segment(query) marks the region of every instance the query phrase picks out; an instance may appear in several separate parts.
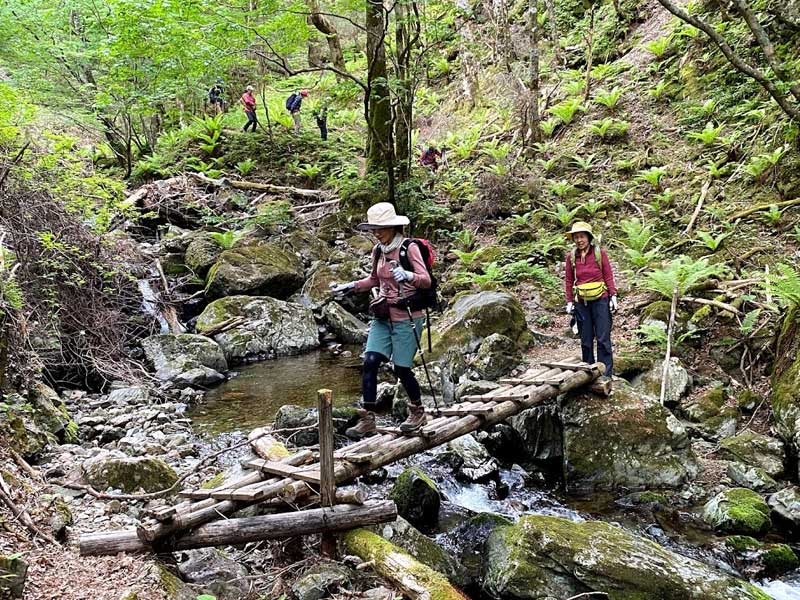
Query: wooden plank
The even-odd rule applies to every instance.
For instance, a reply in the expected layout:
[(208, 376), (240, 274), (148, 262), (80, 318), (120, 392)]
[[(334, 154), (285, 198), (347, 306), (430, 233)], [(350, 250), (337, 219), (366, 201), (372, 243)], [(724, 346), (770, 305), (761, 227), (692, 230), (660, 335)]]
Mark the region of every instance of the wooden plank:
[(472, 402), (492, 400), (491, 401), (499, 402), (513, 400), (523, 400), (527, 398), (528, 394), (514, 393), (503, 393), (505, 394), (500, 394), (490, 397), (479, 395), (471, 395), (462, 397), (462, 400)]
[(592, 366), (586, 363), (580, 363), (574, 364), (566, 362), (542, 362), (541, 365), (547, 367), (561, 369), (565, 370), (580, 371), (591, 373), (592, 371)]
[(319, 468), (307, 467), (295, 467), (282, 463), (277, 463), (260, 459), (247, 461), (246, 465), (250, 468), (274, 475), (293, 479), (319, 485), (320, 481), (320, 475)]
[(428, 435), (421, 429), (411, 432), (405, 432), (400, 430), (399, 427), (378, 427), (377, 429), (379, 433), (391, 434), (395, 436), (401, 437), (410, 436), (424, 436)]
[(492, 407), (477, 407), (473, 408), (466, 407), (462, 408), (451, 408), (441, 409), (441, 414), (447, 416), (479, 415), (478, 416), (491, 414), (494, 410)]

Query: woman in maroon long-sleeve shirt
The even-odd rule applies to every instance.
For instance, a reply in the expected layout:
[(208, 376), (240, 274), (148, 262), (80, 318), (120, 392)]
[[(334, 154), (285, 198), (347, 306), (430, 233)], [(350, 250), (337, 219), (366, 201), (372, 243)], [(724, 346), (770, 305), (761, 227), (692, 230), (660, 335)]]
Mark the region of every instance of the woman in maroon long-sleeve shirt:
[(565, 288), (567, 304), (566, 313), (576, 315), (580, 332), (583, 361), (592, 365), (595, 361), (594, 342), (597, 341), (597, 359), (606, 365), (604, 376), (612, 377), (613, 363), (611, 336), (611, 313), (617, 310), (617, 292), (612, 269), (606, 251), (593, 243), (592, 227), (586, 222), (576, 222), (568, 234), (575, 244), (575, 249), (569, 252), (566, 258), (565, 279)]

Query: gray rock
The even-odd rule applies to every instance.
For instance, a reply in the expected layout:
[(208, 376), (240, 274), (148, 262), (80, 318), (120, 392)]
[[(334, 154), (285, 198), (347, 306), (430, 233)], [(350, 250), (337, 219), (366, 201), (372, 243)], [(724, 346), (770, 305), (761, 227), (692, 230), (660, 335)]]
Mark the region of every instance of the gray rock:
[(761, 467), (750, 466), (740, 462), (733, 462), (727, 466), (727, 476), (738, 486), (747, 488), (760, 493), (765, 493), (774, 492), (778, 486), (777, 482), (765, 471)]
[(768, 504), (771, 509), (773, 518), (778, 522), (787, 525), (795, 534), (800, 531), (800, 488), (794, 486), (790, 486), (779, 491), (768, 498)]
[(458, 479), (469, 481), (477, 481), (486, 479), (497, 474), (499, 470), (499, 465), (490, 455), (486, 448), (471, 434), (457, 438), (446, 445), (445, 456), (456, 470)]
[(355, 344), (362, 344), (366, 342), (368, 331), (368, 325), (344, 309), (341, 305), (336, 302), (329, 302), (323, 306), (322, 315), (324, 320), (336, 336), (338, 340), (344, 343)]
[(14, 555), (6, 556), (0, 555), (0, 597), (6, 597), (6, 593), (11, 598), (22, 598), (27, 574), (28, 565), (21, 557)]
[(617, 526), (597, 521), (576, 523), (562, 518), (527, 514), (516, 525), (496, 528), (488, 538), (486, 556), (485, 589), (491, 596), (508, 600), (524, 599), (565, 598), (588, 592), (605, 592), (609, 597), (621, 600), (625, 598), (670, 598), (716, 600), (764, 600), (764, 594), (754, 586), (692, 559), (673, 553), (655, 542), (632, 534)]
[(199, 278), (204, 279), (211, 267), (217, 262), (223, 251), (223, 249), (210, 234), (204, 232), (195, 236), (186, 248), (184, 259), (185, 265)]
[[(295, 405), (283, 405), (277, 412), (275, 416), (275, 429), (295, 429), (314, 425), (317, 421), (316, 410)], [(318, 443), (319, 439), (318, 429), (316, 427), (303, 431), (299, 431), (291, 435), (288, 441), (297, 446), (303, 446), (312, 445)]]
[(494, 381), (480, 380), (467, 380), (462, 382), (456, 387), (454, 397), (455, 400), (459, 400), (461, 397), (469, 395), (482, 395), (500, 387), (500, 385)]
[(291, 588), (296, 600), (319, 600), (330, 597), (354, 577), (354, 572), (346, 566), (333, 563), (322, 563), (313, 566), (295, 581)]
[(270, 243), (232, 248), (223, 252), (208, 274), (207, 293), (214, 298), (237, 295), (267, 296), (282, 299), (288, 298), (303, 285), (303, 277), (302, 263), (296, 255)]
[[(688, 391), (692, 383), (691, 377), (677, 357), (672, 357), (669, 364), (665, 397), (665, 404), (669, 406), (677, 406), (680, 400)], [(648, 371), (634, 379), (632, 383), (633, 387), (659, 399), (660, 393), (663, 363), (659, 363)]]
[(481, 378), (490, 380), (497, 379), (509, 373), (521, 360), (521, 354), (516, 343), (505, 335), (494, 333), (485, 338), (481, 343), (474, 359), (470, 362), (469, 366), (476, 371)]
[(561, 425), (557, 407), (552, 405), (534, 407), (523, 411), (507, 420), (519, 436), (520, 443), (517, 450), (516, 462), (534, 462), (539, 463), (553, 461), (560, 461), (563, 455), (563, 443)]
[(614, 382), (614, 389), (611, 396), (607, 398), (591, 394), (583, 394), (566, 397), (561, 408), (564, 442), (564, 472), (567, 490), (586, 492), (596, 489), (630, 489), (677, 488), (695, 477), (698, 469), (686, 430), (676, 418), (653, 397), (639, 392), (620, 380)]
[(415, 527), (424, 531), (428, 531), (436, 525), (441, 501), (441, 495), (436, 485), (421, 469), (414, 467), (405, 470), (398, 478), (390, 493), (390, 497), (397, 504), (398, 514), (407, 520)]
[(703, 509), (703, 519), (718, 531), (731, 534), (737, 534), (754, 535), (766, 532), (771, 526), (769, 507), (762, 497), (754, 491), (744, 488), (732, 488), (723, 491), (706, 503)]
[(695, 422), (702, 422), (712, 418), (718, 416), (725, 402), (725, 394), (722, 384), (702, 392), (687, 405), (682, 409), (689, 419)]
[(82, 469), (86, 480), (94, 487), (100, 490), (110, 488), (119, 489), (128, 493), (141, 489), (147, 492), (154, 492), (171, 487), (177, 479), (175, 471), (160, 458), (150, 457), (129, 457), (119, 452), (104, 452), (83, 462)]
[(223, 372), (227, 371), (228, 367), (224, 354), (217, 343), (205, 336), (190, 334), (161, 334), (148, 337), (141, 343), (147, 359), (156, 372), (156, 376), (163, 381), (175, 382), (180, 386), (193, 382), (198, 385), (209, 385), (224, 379)]
[(187, 560), (176, 565), (182, 578), (200, 593), (213, 595), (219, 600), (239, 600), (250, 593), (250, 585), (247, 579), (248, 572), (244, 566), (226, 556), (222, 551), (212, 548), (203, 548), (195, 550), (186, 551)]
[(704, 421), (695, 427), (705, 439), (716, 441), (732, 437), (736, 434), (736, 427), (739, 415), (737, 408), (733, 407), (723, 407), (718, 414)]
[(319, 343), (317, 327), (311, 310), (299, 305), (267, 297), (232, 296), (217, 300), (209, 304), (197, 320), (197, 330), (202, 333), (227, 320), (239, 317), (245, 318), (243, 324), (215, 335), (214, 338), (222, 349), (226, 358), (230, 361), (239, 361), (248, 357), (263, 355), (271, 357), (299, 354), (318, 347)]
[(785, 449), (783, 442), (779, 439), (763, 435), (749, 430), (745, 430), (734, 436), (723, 440), (720, 445), (720, 455), (729, 460), (735, 460), (750, 465), (759, 467), (772, 477), (779, 477), (784, 473)]
[(128, 405), (135, 406), (139, 406), (148, 404), (150, 399), (148, 389), (138, 386), (132, 386), (116, 389), (109, 393), (108, 398), (109, 403), (113, 406), (123, 406)]

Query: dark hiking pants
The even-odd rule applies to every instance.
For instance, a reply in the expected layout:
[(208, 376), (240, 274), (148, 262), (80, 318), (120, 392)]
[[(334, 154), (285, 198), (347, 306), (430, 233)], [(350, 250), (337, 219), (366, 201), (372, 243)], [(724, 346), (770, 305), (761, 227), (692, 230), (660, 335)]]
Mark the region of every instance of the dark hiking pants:
[(320, 130), (321, 140), (327, 140), (328, 133), (327, 126), (327, 120), (318, 118), (317, 117), (316, 122)]
[(257, 124), (257, 119), (255, 111), (245, 111), (246, 117), (247, 115), (248, 120), (243, 129), (244, 132), (248, 131), (248, 129), (252, 124), (252, 131), (255, 132)]
[(606, 365), (605, 376), (611, 377), (613, 365), (611, 337), (611, 315), (609, 305), (609, 298), (605, 297), (597, 300), (584, 303), (579, 301), (575, 303), (580, 331), (582, 355), (582, 360), (589, 364), (595, 363), (594, 342), (597, 339), (597, 359)]

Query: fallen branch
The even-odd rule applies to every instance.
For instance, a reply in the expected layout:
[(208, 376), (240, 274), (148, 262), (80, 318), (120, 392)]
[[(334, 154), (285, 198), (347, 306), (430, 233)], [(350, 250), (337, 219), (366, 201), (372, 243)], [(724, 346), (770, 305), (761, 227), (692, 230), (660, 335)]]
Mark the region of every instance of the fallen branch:
[(721, 310), (732, 313), (739, 316), (745, 315), (742, 311), (732, 305), (715, 300), (711, 300), (702, 298), (686, 297), (682, 297), (681, 301), (692, 303), (712, 306)]
[(331, 193), (327, 191), (300, 188), (263, 183), (235, 180), (225, 178), (213, 179), (201, 173), (189, 173), (188, 176), (205, 185), (209, 185), (215, 187), (230, 187), (235, 189), (283, 194), (312, 199), (326, 199), (330, 197)]
[(17, 519), (35, 535), (43, 539), (52, 544), (57, 544), (56, 540), (48, 534), (42, 531), (33, 521), (25, 509), (17, 506), (12, 497), (11, 491), (0, 473), (0, 499), (7, 506), (14, 516)]
[(246, 318), (242, 316), (236, 316), (225, 320), (205, 330), (198, 331), (202, 336), (211, 337), (237, 327), (245, 323), (246, 322)]
[(679, 291), (676, 286), (673, 291), (669, 322), (667, 332), (667, 343), (665, 356), (663, 364), (660, 391), (660, 403), (662, 406), (665, 404), (666, 388), (671, 353), (672, 337), (675, 322), (675, 318), (679, 296)]
[(10, 162), (6, 168), (5, 168), (0, 176), (0, 187), (2, 185), (15, 164), (17, 164), (22, 158), (25, 152), (29, 146), (31, 142), (28, 140), (20, 149), (13, 159)]
[(336, 204), (341, 200), (337, 199), (329, 200), (316, 203), (309, 204), (291, 207), (291, 211), (295, 212), (303, 209), (316, 208), (329, 205)]
[(690, 220), (684, 232), (685, 237), (691, 234), (694, 225), (699, 215), (711, 184), (710, 178), (702, 187), (697, 204)]
[(779, 202), (761, 204), (744, 210), (734, 214), (727, 218), (732, 221), (751, 215), (750, 214), (764, 210), (769, 210), (771, 206), (775, 206), (778, 208), (782, 208), (800, 204), (800, 197)]

